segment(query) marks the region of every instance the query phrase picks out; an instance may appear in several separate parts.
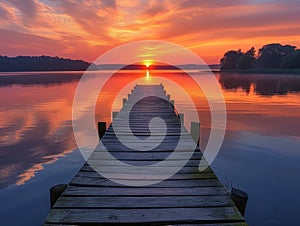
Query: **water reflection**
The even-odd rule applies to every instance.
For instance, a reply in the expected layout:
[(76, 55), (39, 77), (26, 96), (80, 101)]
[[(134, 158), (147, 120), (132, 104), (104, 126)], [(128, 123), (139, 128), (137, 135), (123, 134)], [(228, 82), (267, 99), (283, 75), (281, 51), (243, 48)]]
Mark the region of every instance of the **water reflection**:
[(0, 178), (0, 188), (4, 188), (11, 184), (21, 184), (33, 177), (36, 171), (43, 169), (43, 164), (54, 162), (60, 156), (72, 151), (75, 146), (72, 133), (71, 120), (70, 116), (71, 114), (72, 100), (76, 84), (72, 82), (62, 85), (57, 85), (49, 87), (36, 86), (32, 87), (17, 86), (0, 88)]
[(10, 86), (15, 85), (21, 85), (25, 86), (25, 85), (29, 86), (34, 85), (42, 85), (46, 86), (49, 85), (53, 85), (67, 83), (78, 81), (81, 77), (83, 72), (65, 72), (61, 73), (53, 72), (20, 72), (18, 73), (0, 73), (0, 87)]
[[(291, 219), (297, 215), (296, 210), (297, 202), (292, 202), (300, 189), (299, 178), (299, 165), (300, 155), (299, 151), (300, 137), (299, 117), (300, 113), (300, 76), (288, 75), (221, 74), (216, 74), (222, 88), (226, 103), (228, 118), (228, 126), (224, 144), (213, 166), (218, 176), (226, 183), (225, 175), (230, 175), (230, 179), (234, 185), (239, 185), (250, 194), (249, 205), (245, 216), (249, 222), (255, 225), (273, 217), (275, 207), (278, 211), (282, 220)], [(72, 133), (72, 105), (74, 95), (81, 73), (67, 73), (36, 73), (0, 74), (0, 187), (2, 192), (8, 189), (2, 189), (13, 184), (30, 184), (29, 180), (35, 176), (36, 172), (41, 171), (48, 164), (55, 162), (61, 156), (72, 152), (76, 146)], [(133, 81), (142, 78), (148, 83), (155, 82), (155, 77), (160, 76), (180, 85), (190, 96), (197, 109), (201, 124), (201, 144), (203, 149), (208, 139), (210, 128), (210, 109), (202, 91), (188, 75), (178, 72), (161, 72), (148, 71), (151, 79), (147, 80), (147, 71), (134, 72), (124, 72), (113, 75), (102, 89), (97, 101), (95, 121), (104, 121), (111, 123), (111, 111), (118, 111), (122, 106), (122, 98), (115, 100), (122, 89)], [(180, 112), (185, 114), (185, 121), (189, 121), (191, 108), (178, 90), (170, 86), (165, 88), (175, 102), (175, 106)], [(280, 197), (280, 192), (285, 194), (285, 200), (291, 200), (290, 202), (278, 200), (271, 205), (268, 200), (274, 200), (274, 197)], [(192, 76), (202, 76), (198, 72)], [(270, 184), (274, 188), (270, 193)], [(294, 210), (287, 213), (288, 208)], [(97, 72), (94, 76), (101, 76)], [(11, 201), (17, 203), (19, 199)]]
[[(0, 188), (6, 187), (12, 184), (20, 184), (24, 183), (33, 177), (37, 171), (42, 170), (44, 164), (49, 164), (57, 160), (57, 158), (70, 152), (76, 147), (72, 131), (72, 107), (73, 99), (77, 84), (81, 76), (81, 73), (19, 73), (15, 75), (11, 74), (4, 74), (0, 75), (0, 177)], [(97, 101), (96, 110), (95, 121), (105, 121), (109, 124), (111, 121), (111, 111), (120, 109), (122, 105), (120, 98), (120, 103), (115, 105), (116, 109), (112, 109), (115, 100), (120, 91), (127, 85), (136, 79), (145, 78), (145, 74), (150, 76), (150, 71), (134, 71), (136, 72), (117, 73), (110, 78), (102, 89)], [(209, 108), (206, 100), (200, 89), (191, 78), (184, 74), (180, 73), (151, 73), (151, 79), (146, 79), (149, 84), (155, 82), (152, 78), (156, 76), (162, 76), (178, 84), (190, 94), (202, 116), (202, 122), (203, 128), (208, 128), (210, 123), (210, 117)], [(177, 89), (166, 87), (167, 91), (175, 101), (175, 105), (180, 109), (188, 109), (185, 105), (186, 101), (181, 96)], [(101, 73), (96, 73), (91, 76), (91, 79), (95, 76), (101, 76)], [(185, 121), (188, 121), (189, 113), (187, 112)], [(208, 138), (202, 136), (204, 140)]]
[[(77, 84), (82, 74), (78, 73), (66, 72), (62, 73), (31, 73), (5, 74), (0, 75), (0, 189), (12, 184), (22, 184), (34, 176), (35, 172), (43, 169), (43, 164), (51, 163), (61, 156), (72, 151), (76, 147), (72, 131), (72, 101)], [(300, 112), (299, 95), (290, 93), (300, 91), (300, 76), (282, 75), (245, 75), (222, 73), (217, 77), (223, 89), (228, 111), (228, 131), (258, 131), (266, 135), (278, 135), (299, 136), (300, 128), (293, 126), (297, 123)], [(122, 106), (122, 98), (115, 103), (115, 99), (123, 88), (136, 79), (145, 78), (149, 84), (155, 81), (155, 77), (160, 76), (180, 85), (190, 96), (196, 107), (201, 121), (201, 146), (203, 150), (209, 138), (210, 128), (210, 110), (206, 99), (201, 90), (188, 75), (178, 72), (152, 72), (150, 81), (150, 70), (145, 71), (125, 72), (114, 74), (107, 82), (97, 100), (95, 121), (105, 121), (109, 124), (111, 120), (111, 112), (119, 110)], [(190, 122), (190, 108), (180, 92), (170, 86), (165, 88), (175, 101), (177, 110), (185, 114), (186, 122)], [(101, 76), (101, 74), (95, 72), (95, 76)], [(202, 76), (197, 73), (192, 76)], [(185, 123), (188, 129), (190, 123)], [(274, 125), (274, 121), (281, 122)]]
[(240, 88), (247, 93), (249, 93), (253, 85), (255, 93), (261, 95), (265, 96), (280, 95), (285, 95), (291, 92), (300, 92), (300, 75), (282, 75), (260, 74), (250, 74), (228, 73), (220, 73), (219, 79), (220, 85), (221, 83), (223, 89), (235, 90)]
[(238, 132), (245, 131), (250, 131), (259, 133), (265, 136), (289, 136), (298, 137), (300, 133), (300, 127), (296, 126), (299, 122), (300, 108), (299, 94), (300, 88), (300, 76), (296, 75), (275, 75), (224, 73), (217, 74), (217, 75), (223, 90), (227, 107), (228, 121), (228, 131), (234, 131)]

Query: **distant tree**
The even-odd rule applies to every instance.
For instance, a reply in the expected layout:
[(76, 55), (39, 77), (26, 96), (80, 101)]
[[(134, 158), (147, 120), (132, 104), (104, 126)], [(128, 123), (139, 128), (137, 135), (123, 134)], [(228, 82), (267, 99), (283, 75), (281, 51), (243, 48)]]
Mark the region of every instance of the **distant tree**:
[(284, 68), (300, 68), (300, 50), (296, 50), (294, 51), (289, 53), (286, 58), (285, 58), (281, 64), (281, 67)]
[(246, 53), (246, 55), (248, 55), (254, 58), (255, 58), (256, 54), (256, 51), (254, 47), (251, 47)]
[(221, 69), (225, 70), (228, 69), (235, 69), (237, 61), (243, 54), (240, 49), (237, 51), (231, 50), (225, 53), (223, 57), (220, 61), (221, 65)]
[(253, 58), (250, 56), (246, 54), (244, 54), (238, 58), (236, 62), (236, 69), (249, 69), (253, 67), (255, 58)]
[(253, 67), (255, 63), (256, 58), (255, 57), (255, 52), (256, 52), (254, 47), (253, 47), (250, 49), (245, 53), (244, 53), (237, 59), (236, 64), (236, 68), (239, 69), (248, 69), (253, 68)]
[(295, 51), (296, 46), (286, 45), (284, 46), (278, 43), (274, 43), (263, 46), (260, 50), (259, 48), (259, 50), (257, 62), (257, 66), (259, 67), (272, 68), (279, 68), (282, 63), (287, 55), (294, 51)]

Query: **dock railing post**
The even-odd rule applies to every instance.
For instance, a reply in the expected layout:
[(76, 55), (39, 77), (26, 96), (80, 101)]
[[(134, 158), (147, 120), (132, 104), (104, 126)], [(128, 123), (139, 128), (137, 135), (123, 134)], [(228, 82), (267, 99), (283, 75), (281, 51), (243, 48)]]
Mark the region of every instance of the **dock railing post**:
[(54, 185), (54, 186), (50, 188), (50, 208), (52, 208), (57, 200), (67, 187), (67, 184), (57, 184), (59, 185)]
[(126, 98), (123, 98), (123, 106), (126, 104), (127, 100)]
[(232, 188), (231, 192), (230, 193), (230, 197), (234, 202), (237, 207), (243, 216), (244, 216), (247, 203), (248, 199), (248, 194), (240, 189)]
[(106, 129), (106, 122), (98, 122), (98, 132), (99, 138), (100, 140), (105, 133)]
[(194, 141), (197, 143), (198, 147), (199, 147), (200, 143), (200, 122), (191, 122), (190, 133)]
[(114, 120), (116, 117), (118, 113), (118, 111), (114, 111), (113, 113), (112, 111), (112, 119)]
[(172, 104), (173, 110), (175, 107), (175, 101), (174, 100), (170, 100), (171, 106)]
[(182, 125), (184, 125), (184, 114), (183, 113), (179, 113), (178, 116)]

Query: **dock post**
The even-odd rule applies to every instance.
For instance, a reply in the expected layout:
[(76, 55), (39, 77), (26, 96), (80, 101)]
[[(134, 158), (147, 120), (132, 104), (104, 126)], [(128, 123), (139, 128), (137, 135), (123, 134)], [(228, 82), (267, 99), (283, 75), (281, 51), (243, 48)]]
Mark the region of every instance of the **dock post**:
[(105, 133), (106, 129), (106, 122), (98, 122), (98, 132), (99, 138), (100, 140)]
[(179, 113), (178, 116), (182, 125), (184, 125), (184, 114), (183, 113)]
[(170, 101), (170, 102), (174, 110), (175, 105), (175, 101), (173, 100)]
[(54, 186), (50, 188), (50, 207), (52, 208), (57, 200), (67, 187), (67, 184), (57, 184), (59, 185), (54, 185)]
[(247, 203), (248, 198), (248, 194), (243, 191), (239, 190), (241, 189), (232, 188), (231, 192), (230, 193), (230, 197), (234, 202), (237, 207), (243, 216), (244, 216)]
[(167, 95), (167, 99), (170, 100), (170, 95)]
[(131, 95), (132, 94), (128, 94), (128, 101), (129, 99)]
[(127, 100), (126, 98), (123, 98), (123, 106), (126, 104)]
[(112, 111), (112, 119), (114, 120), (116, 117), (118, 113), (118, 111), (114, 111), (113, 113)]
[(197, 144), (198, 148), (199, 147), (200, 141), (200, 126), (201, 126), (200, 122), (191, 122), (190, 133), (193, 139)]

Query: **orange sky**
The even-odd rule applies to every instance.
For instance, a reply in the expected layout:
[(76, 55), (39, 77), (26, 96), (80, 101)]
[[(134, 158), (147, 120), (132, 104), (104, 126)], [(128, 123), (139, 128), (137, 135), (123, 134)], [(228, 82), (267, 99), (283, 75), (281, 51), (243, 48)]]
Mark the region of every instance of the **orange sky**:
[(21, 55), (47, 55), (80, 59), (92, 62), (106, 51), (118, 45), (128, 42), (149, 39), (154, 39), (174, 42), (190, 49), (200, 56), (208, 63), (218, 63), (224, 52), (228, 50), (241, 48), (245, 51), (252, 46), (258, 49), (265, 44), (275, 42), (300, 46), (300, 1), (296, 0), (279, 1), (273, 0), (229, 0), (223, 1), (211, 0), (207, 1), (187, 0), (178, 1), (168, 0), (162, 1), (158, 0), (142, 1), (118, 0), (39, 0), (0, 0), (0, 55), (16, 56)]

